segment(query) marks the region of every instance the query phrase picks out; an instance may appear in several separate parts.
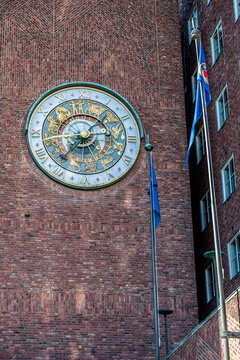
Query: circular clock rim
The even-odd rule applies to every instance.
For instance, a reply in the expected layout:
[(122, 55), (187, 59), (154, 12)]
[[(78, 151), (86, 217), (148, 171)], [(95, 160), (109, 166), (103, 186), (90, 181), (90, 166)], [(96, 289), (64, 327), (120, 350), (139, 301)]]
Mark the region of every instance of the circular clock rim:
[[(143, 128), (139, 116), (131, 105), (126, 99), (116, 92), (109, 88), (105, 86), (99, 84), (88, 82), (69, 82), (71, 83), (66, 83), (58, 85), (42, 94), (35, 102), (31, 108), (27, 117), (27, 120), (25, 128), (25, 133), (27, 141), (27, 144), (31, 154), (32, 154), (31, 147), (29, 143), (28, 136), (28, 130), (31, 118), (35, 111), (37, 107), (44, 99), (52, 94), (60, 91), (63, 89), (74, 87), (86, 87), (90, 89), (96, 89), (108, 93), (114, 97), (122, 103), (129, 111), (132, 115), (135, 120), (138, 127), (140, 142), (144, 135)], [(132, 170), (132, 167), (122, 174), (122, 176), (108, 183), (104, 184), (100, 186), (89, 186), (91, 187), (86, 186), (80, 187), (73, 184), (69, 183), (59, 180), (54, 177), (36, 162), (35, 156), (31, 156), (36, 164), (47, 176), (51, 178), (55, 181), (67, 187), (79, 190), (99, 190), (103, 188), (107, 187), (116, 183), (120, 180)], [(134, 161), (135, 163), (139, 155), (139, 151)], [(140, 146), (139, 149), (140, 152)]]
[(39, 97), (35, 102), (31, 108), (28, 114), (25, 129), (25, 134), (26, 134), (28, 130), (29, 124), (32, 114), (37, 106), (42, 102), (44, 98), (50, 95), (55, 92), (67, 87), (71, 88), (72, 87), (90, 87), (103, 91), (110, 93), (113, 96), (122, 102), (128, 109), (132, 114), (136, 121), (138, 125), (140, 134), (140, 138), (141, 140), (144, 136), (143, 127), (141, 123), (141, 121), (137, 113), (130, 103), (122, 96), (120, 94), (105, 86), (100, 84), (89, 82), (68, 82), (70, 83), (65, 83), (55, 86), (55, 87), (48, 90)]

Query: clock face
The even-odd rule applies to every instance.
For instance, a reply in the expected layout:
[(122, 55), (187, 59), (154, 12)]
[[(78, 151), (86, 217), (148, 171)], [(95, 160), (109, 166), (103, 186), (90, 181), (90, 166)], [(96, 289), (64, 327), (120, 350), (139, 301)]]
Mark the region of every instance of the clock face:
[(81, 189), (93, 189), (104, 187), (112, 184), (119, 180), (131, 170), (137, 159), (140, 149), (140, 142), (142, 135), (141, 123), (136, 113), (129, 103), (118, 94), (100, 85), (88, 83), (71, 83), (61, 85), (47, 92), (33, 106), (28, 117), (26, 129), (28, 146), (31, 154), (36, 163), (48, 176), (61, 183), (68, 186)]

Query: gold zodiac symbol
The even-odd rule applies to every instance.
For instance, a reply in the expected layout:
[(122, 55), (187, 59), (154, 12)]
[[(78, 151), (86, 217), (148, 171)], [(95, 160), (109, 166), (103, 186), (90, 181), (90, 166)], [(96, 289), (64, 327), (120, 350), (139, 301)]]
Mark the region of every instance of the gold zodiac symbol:
[(124, 148), (124, 144), (120, 143), (118, 143), (113, 137), (112, 141), (114, 142), (113, 148), (114, 150), (118, 150), (117, 154), (120, 155), (121, 155), (122, 151), (123, 153)]
[(119, 124), (115, 127), (111, 126), (110, 129), (111, 133), (116, 141), (116, 139), (117, 139), (120, 133), (123, 129), (123, 128), (122, 124)]
[(57, 118), (61, 125), (68, 117), (72, 116), (71, 115), (71, 112), (67, 109), (63, 107), (57, 107), (56, 110)]
[(87, 106), (88, 104), (87, 109), (89, 113), (89, 114), (94, 115), (98, 117), (106, 110), (102, 107), (97, 105), (98, 104), (90, 103), (88, 101)]
[(98, 161), (94, 160), (91, 161), (87, 163), (83, 163), (85, 164), (84, 172), (85, 172), (89, 171), (90, 173), (95, 172), (97, 172), (97, 167)]
[(74, 171), (77, 171), (73, 169), (73, 167), (77, 168), (78, 173), (79, 172), (81, 171), (81, 167), (80, 163), (76, 161), (73, 159), (69, 158), (69, 168)]
[(117, 118), (110, 113), (107, 113), (107, 115), (104, 121), (104, 123), (106, 123), (111, 122), (109, 123), (119, 122), (118, 118)]
[(52, 116), (48, 116), (47, 119), (49, 123), (48, 129), (47, 130), (50, 134), (55, 135), (56, 135), (58, 130), (59, 124)]
[(113, 160), (113, 158), (109, 156), (109, 157), (106, 158), (100, 161), (103, 168), (105, 170), (108, 164), (109, 165)]

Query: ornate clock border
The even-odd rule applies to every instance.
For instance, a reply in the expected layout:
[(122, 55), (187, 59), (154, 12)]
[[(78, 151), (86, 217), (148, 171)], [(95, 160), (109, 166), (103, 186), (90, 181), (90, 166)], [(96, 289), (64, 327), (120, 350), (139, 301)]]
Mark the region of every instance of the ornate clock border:
[(33, 105), (27, 118), (25, 133), (30, 154), (37, 165), (44, 173), (57, 182), (72, 188), (87, 190), (99, 189), (116, 183), (131, 171), (136, 162), (140, 152), (141, 139), (143, 138), (143, 128), (140, 120), (136, 112), (126, 99), (114, 91), (100, 84), (81, 82), (62, 84), (44, 93)]

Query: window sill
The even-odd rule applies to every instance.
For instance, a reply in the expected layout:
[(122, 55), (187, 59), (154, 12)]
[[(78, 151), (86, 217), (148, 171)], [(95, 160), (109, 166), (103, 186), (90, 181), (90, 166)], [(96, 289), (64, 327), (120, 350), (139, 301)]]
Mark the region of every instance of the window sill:
[[(217, 129), (218, 132), (223, 128), (230, 116), (231, 115), (228, 115), (225, 120), (221, 125), (222, 126), (218, 127), (218, 131)], [(219, 126), (219, 121), (218, 124)]]
[(212, 63), (212, 67), (214, 67), (214, 66), (218, 60), (220, 56), (223, 51), (223, 48), (218, 55), (216, 56), (218, 57), (215, 57), (213, 62)]
[(223, 202), (223, 204), (227, 202), (231, 197), (234, 192), (235, 192), (236, 188), (235, 186), (235, 188), (227, 198), (223, 200), (222, 204)]
[(240, 273), (240, 269), (237, 273), (230, 278), (230, 281), (235, 280), (235, 278), (237, 278)]

